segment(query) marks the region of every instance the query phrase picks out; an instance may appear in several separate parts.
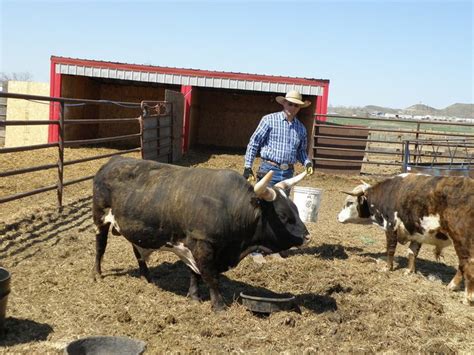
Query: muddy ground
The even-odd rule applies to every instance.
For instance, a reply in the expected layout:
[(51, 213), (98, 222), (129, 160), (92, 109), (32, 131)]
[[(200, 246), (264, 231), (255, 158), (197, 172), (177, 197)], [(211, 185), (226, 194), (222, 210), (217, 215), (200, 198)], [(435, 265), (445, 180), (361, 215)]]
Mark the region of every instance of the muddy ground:
[[(297, 353), (381, 352), (389, 353), (424, 352), (458, 353), (474, 351), (474, 308), (462, 304), (463, 292), (451, 292), (445, 287), (455, 273), (457, 259), (453, 247), (446, 248), (441, 263), (434, 259), (432, 247), (424, 246), (417, 261), (418, 271), (414, 276), (405, 274), (407, 246), (398, 245), (395, 272), (384, 272), (385, 238), (382, 230), (374, 226), (340, 225), (335, 219), (345, 196), (339, 190), (349, 190), (358, 183), (358, 178), (317, 173), (299, 185), (322, 188), (324, 192), (318, 222), (307, 224), (312, 236), (310, 244), (303, 249), (290, 251), (284, 260), (267, 258), (261, 265), (248, 256), (234, 269), (222, 275), (221, 286), (229, 310), (217, 314), (211, 311), (207, 289), (202, 287), (207, 299), (201, 303), (192, 303), (186, 296), (188, 285), (187, 267), (172, 253), (153, 253), (149, 265), (155, 282), (149, 284), (138, 277), (138, 268), (130, 245), (121, 237), (110, 237), (103, 265), (105, 277), (100, 282), (93, 282), (90, 277), (95, 251), (93, 226), (91, 215), (91, 181), (65, 187), (63, 210), (56, 209), (56, 192), (48, 192), (0, 205), (0, 265), (11, 271), (11, 293), (8, 300), (5, 338), (0, 341), (0, 353), (60, 353), (68, 342), (88, 335), (125, 335), (146, 341), (148, 354), (167, 352), (194, 353), (225, 353), (229, 352), (270, 353), (282, 352)], [(241, 291), (249, 293), (269, 291), (294, 294), (301, 312), (285, 311), (259, 317), (245, 309), (237, 298)], [(181, 165), (242, 170), (244, 156), (237, 154), (213, 153), (208, 151), (192, 151)], [(0, 197), (55, 183), (54, 171), (0, 179)], [(0, 156), (1, 171), (56, 161), (55, 150), (31, 153)], [(99, 164), (91, 162), (65, 168), (66, 180), (94, 174)], [(104, 153), (107, 149), (75, 149), (66, 151), (66, 160)], [(365, 179), (373, 183), (381, 177), (372, 176)]]

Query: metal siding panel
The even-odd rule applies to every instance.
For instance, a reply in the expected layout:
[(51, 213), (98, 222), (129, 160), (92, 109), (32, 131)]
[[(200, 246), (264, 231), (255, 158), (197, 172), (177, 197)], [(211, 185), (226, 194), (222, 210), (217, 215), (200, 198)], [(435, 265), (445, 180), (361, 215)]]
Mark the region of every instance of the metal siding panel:
[(310, 87), (306, 86), (305, 86), (303, 87), (302, 87), (300, 92), (305, 95), (309, 95), (311, 90), (310, 91)]
[(182, 76), (180, 75), (175, 75), (174, 77), (173, 84), (180, 85), (182, 85), (183, 79), (182, 81)]
[(186, 75), (136, 71), (132, 70), (124, 70), (108, 68), (91, 67), (57, 63), (55, 69), (57, 73), (63, 74), (116, 79), (163, 83), (181, 85), (185, 85), (231, 89), (238, 89), (252, 91), (262, 91), (279, 93), (283, 93), (292, 90), (296, 90), (305, 95), (323, 96), (324, 92), (324, 88), (320, 86), (304, 85), (300, 84), (278, 83), (235, 79), (227, 78), (199, 77)]

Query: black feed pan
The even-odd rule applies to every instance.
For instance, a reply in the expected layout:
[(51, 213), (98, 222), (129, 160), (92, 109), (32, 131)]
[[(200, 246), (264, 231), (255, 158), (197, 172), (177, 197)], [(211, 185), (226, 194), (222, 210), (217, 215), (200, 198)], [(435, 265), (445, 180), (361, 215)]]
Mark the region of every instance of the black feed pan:
[(143, 341), (121, 336), (93, 336), (79, 339), (72, 342), (65, 348), (64, 353), (67, 355), (141, 355), (145, 350), (147, 344)]
[(260, 295), (252, 294), (247, 294), (241, 291), (240, 296), (243, 305), (249, 310), (256, 313), (260, 313), (267, 314), (279, 311), (286, 311), (293, 310), (298, 311), (298, 307), (295, 301), (295, 296), (289, 294), (265, 293)]

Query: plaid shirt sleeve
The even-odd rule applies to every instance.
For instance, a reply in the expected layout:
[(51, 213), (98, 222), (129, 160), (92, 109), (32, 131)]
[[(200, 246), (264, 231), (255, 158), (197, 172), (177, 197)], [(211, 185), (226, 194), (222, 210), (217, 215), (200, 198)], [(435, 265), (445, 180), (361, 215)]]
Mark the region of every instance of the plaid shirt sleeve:
[(247, 147), (245, 158), (245, 167), (252, 167), (254, 161), (257, 154), (267, 139), (270, 131), (270, 126), (266, 115), (260, 122), (257, 128), (251, 137), (249, 143)]
[(306, 150), (307, 148), (307, 133), (305, 127), (300, 122), (301, 128), (301, 138), (300, 143), (297, 149), (297, 159), (302, 165), (306, 165), (306, 163), (311, 161), (308, 158)]

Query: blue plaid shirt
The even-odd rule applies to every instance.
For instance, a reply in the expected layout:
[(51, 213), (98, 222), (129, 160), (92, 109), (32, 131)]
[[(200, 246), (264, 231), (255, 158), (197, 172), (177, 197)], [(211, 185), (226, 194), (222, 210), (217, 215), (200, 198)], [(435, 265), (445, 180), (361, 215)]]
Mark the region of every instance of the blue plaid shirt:
[(252, 167), (253, 161), (259, 151), (262, 159), (269, 160), (281, 164), (294, 164), (298, 161), (304, 165), (309, 162), (306, 151), (307, 145), (307, 134), (305, 126), (295, 117), (292, 122), (289, 122), (285, 113), (281, 111), (264, 116), (261, 120), (257, 128), (251, 137), (248, 145), (245, 157), (245, 167)]

